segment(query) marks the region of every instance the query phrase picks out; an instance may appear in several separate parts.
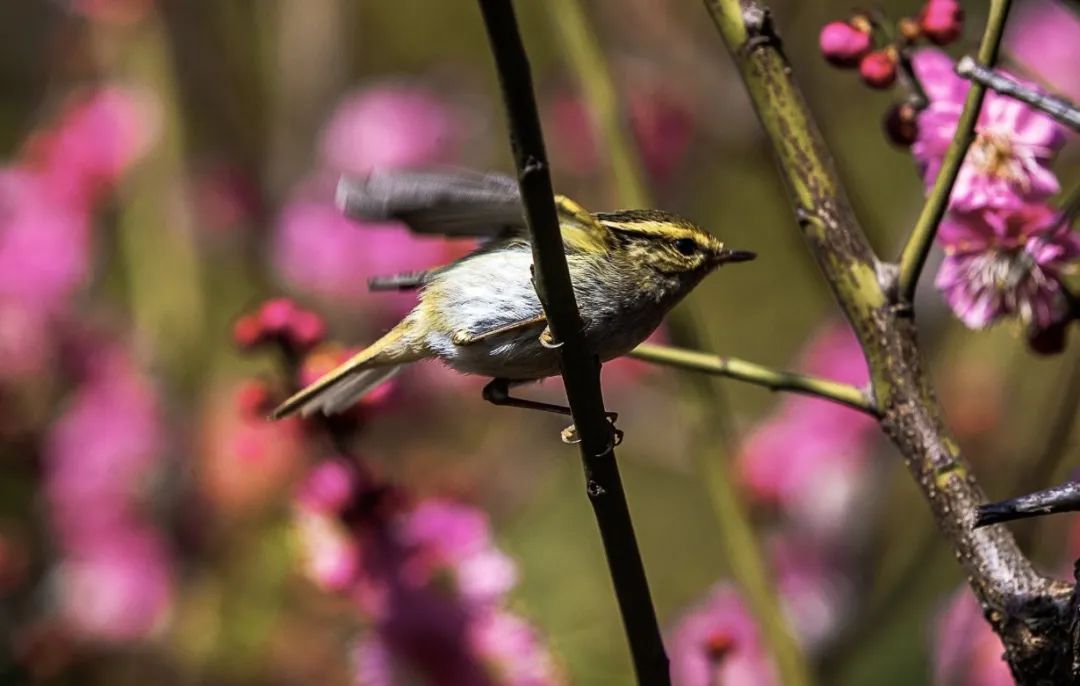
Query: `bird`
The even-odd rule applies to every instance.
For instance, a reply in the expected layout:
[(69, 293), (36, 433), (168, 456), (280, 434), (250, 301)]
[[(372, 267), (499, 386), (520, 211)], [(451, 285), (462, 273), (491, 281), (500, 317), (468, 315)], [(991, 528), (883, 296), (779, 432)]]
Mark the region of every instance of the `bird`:
[[(438, 359), (458, 372), (491, 378), (482, 393), (485, 401), (570, 415), (568, 407), (511, 396), (510, 388), (560, 374), (559, 359), (532, 278), (532, 252), (517, 181), (507, 175), (461, 169), (373, 170), (363, 177), (342, 177), (336, 191), (336, 205), (347, 217), (360, 221), (401, 221), (414, 233), (486, 239), (475, 251), (453, 262), (424, 271), (373, 277), (368, 281), (371, 290), (417, 290), (418, 303), (402, 320), (379, 339), (284, 401), (270, 415), (278, 420), (298, 412), (305, 416), (340, 413), (407, 365), (424, 359)], [(565, 255), (582, 320), (584, 342), (604, 363), (631, 351), (657, 328), (665, 315), (707, 275), (722, 265), (753, 260), (754, 252), (731, 249), (693, 222), (672, 213), (646, 208), (592, 214), (564, 195), (555, 196)]]

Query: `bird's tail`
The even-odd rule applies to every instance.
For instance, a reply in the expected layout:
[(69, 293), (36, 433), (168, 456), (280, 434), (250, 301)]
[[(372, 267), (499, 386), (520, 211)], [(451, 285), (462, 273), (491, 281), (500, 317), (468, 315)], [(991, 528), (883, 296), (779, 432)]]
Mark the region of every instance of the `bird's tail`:
[(406, 335), (411, 319), (407, 318), (377, 341), (286, 400), (272, 412), (271, 418), (277, 420), (299, 411), (306, 417), (320, 411), (326, 415), (339, 413), (361, 398), (366, 393), (394, 375), (406, 364), (425, 357), (424, 352), (411, 344)]

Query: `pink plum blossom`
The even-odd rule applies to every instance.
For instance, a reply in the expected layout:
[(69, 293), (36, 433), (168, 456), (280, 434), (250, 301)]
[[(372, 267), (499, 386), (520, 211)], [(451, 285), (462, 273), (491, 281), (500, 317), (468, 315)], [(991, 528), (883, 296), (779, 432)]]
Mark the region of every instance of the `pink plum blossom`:
[(340, 520), (322, 513), (299, 509), (294, 520), (301, 547), (302, 568), (306, 576), (320, 588), (330, 591), (347, 591), (356, 582), (360, 567), (359, 548), (348, 529)]
[(808, 535), (797, 527), (792, 527), (770, 539), (768, 548), (775, 573), (778, 594), (794, 633), (807, 648), (819, 647), (835, 635), (852, 606), (855, 590), (844, 565), (844, 551), (832, 540)]
[(343, 459), (323, 460), (309, 471), (296, 496), (296, 503), (301, 509), (322, 514), (340, 514), (348, 507), (355, 495), (357, 488), (357, 478), (353, 468)]
[(111, 642), (129, 642), (148, 637), (161, 627), (171, 607), (173, 592), (169, 556), (157, 532), (136, 530), (110, 536), (64, 559), (59, 567), (60, 599), (63, 616), (75, 632), (80, 636)]
[(255, 511), (274, 502), (289, 488), (301, 467), (305, 449), (300, 421), (294, 417), (276, 422), (266, 422), (265, 412), (254, 411), (245, 405), (245, 387), (241, 385), (228, 392), (215, 392), (205, 403), (198, 427), (195, 472), (201, 494), (222, 514), (236, 516)]
[(1004, 44), (1007, 52), (1027, 69), (1036, 74), (1052, 88), (1074, 101), (1080, 100), (1080, 73), (1076, 68), (1080, 60), (1080, 17), (1063, 3), (1055, 0), (1029, 0), (1014, 7), (1007, 24)]
[(45, 491), (62, 558), (59, 574), (61, 613), (79, 637), (108, 641), (130, 641), (143, 638), (159, 627), (171, 607), (173, 591), (170, 558), (162, 535), (139, 513), (151, 479), (159, 469), (164, 445), (163, 427), (156, 396), (148, 380), (139, 373), (126, 352), (118, 348), (102, 348), (86, 360), (85, 378), (50, 431), (45, 449)]
[[(989, 92), (986, 96), (976, 127), (976, 136), (957, 178), (950, 205), (953, 210), (968, 211), (984, 207), (1015, 208), (1027, 201), (1044, 199), (1060, 191), (1059, 182), (1049, 166), (1065, 139), (1063, 128), (1049, 117), (1012, 98)], [(911, 149), (928, 189), (933, 185), (949, 144), (954, 136), (969, 84), (953, 73), (951, 59), (939, 51), (928, 49), (914, 54), (913, 66), (930, 99), (930, 103), (918, 116), (918, 136)]]
[(478, 510), (445, 500), (426, 500), (416, 507), (405, 520), (401, 533), (403, 544), (424, 552), (415, 559), (418, 565), (409, 569), (409, 573), (432, 577), (440, 568), (451, 570), (459, 593), (466, 602), (484, 605), (497, 601), (515, 585), (517, 578), (516, 569), (512, 560), (494, 546), (487, 517)]
[(364, 174), (378, 167), (407, 167), (450, 161), (458, 145), (461, 134), (461, 125), (452, 109), (432, 93), (421, 87), (403, 83), (371, 87), (348, 96), (338, 105), (321, 133), (320, 150), (323, 166), (338, 173)]
[(519, 617), (503, 611), (490, 611), (466, 626), (464, 649), (473, 659), (454, 667), (444, 663), (436, 673), (425, 672), (423, 666), (403, 660), (376, 634), (367, 637), (357, 646), (354, 657), (357, 686), (392, 686), (403, 683), (428, 684), (451, 683), (463, 686), (556, 686), (565, 682), (565, 678), (531, 626)]
[[(789, 508), (804, 502), (813, 509), (824, 503), (832, 511), (843, 511), (844, 505), (833, 502), (832, 494), (846, 502), (856, 486), (847, 482), (857, 476), (866, 460), (870, 444), (876, 434), (876, 425), (873, 420), (854, 410), (821, 399), (792, 396), (786, 398), (773, 416), (757, 426), (746, 439), (736, 462), (737, 469), (753, 497)], [(857, 385), (865, 384), (868, 380), (866, 364), (860, 346), (848, 327), (842, 324), (833, 324), (824, 328), (809, 344), (801, 368), (811, 373)], [(811, 513), (805, 511), (800, 519), (806, 519)]]
[[(451, 160), (460, 135), (460, 126), (450, 108), (428, 91), (415, 86), (400, 84), (367, 89), (346, 98), (338, 107), (322, 133), (320, 146), (323, 171), (299, 185), (279, 217), (273, 251), (277, 271), (295, 288), (329, 298), (361, 299), (367, 297), (367, 280), (374, 276), (426, 269), (449, 261), (454, 255), (443, 240), (415, 238), (400, 224), (362, 224), (344, 217), (333, 203), (333, 187), (340, 173), (365, 174), (378, 167), (422, 166)], [(412, 294), (380, 293), (371, 303), (384, 303), (393, 309), (405, 309), (412, 301)]]
[(978, 604), (970, 589), (965, 586), (957, 591), (949, 601), (937, 620), (933, 641), (934, 681), (935, 686), (1010, 686), (1015, 683), (1007, 664), (1003, 658), (1004, 649), (999, 639), (986, 621)]
[(159, 462), (164, 448), (164, 439), (157, 399), (147, 380), (139, 374), (123, 350), (103, 350), (90, 360), (86, 379), (68, 401), (65, 410), (51, 428), (46, 446), (46, 475), (45, 490), (51, 510), (52, 519), (60, 538), (69, 547), (95, 542), (129, 520), (130, 504), (140, 495)]
[(427, 499), (414, 504), (405, 503), (397, 493), (339, 459), (318, 464), (299, 489), (296, 501), (297, 523), (306, 574), (320, 587), (349, 594), (372, 624), (370, 632), (359, 645), (355, 656), (358, 684), (396, 684), (404, 680), (425, 683), (536, 685), (558, 683), (551, 659), (539, 643), (531, 627), (501, 608), (517, 577), (514, 562), (494, 545), (487, 517), (479, 510), (443, 499)]
[(70, 102), (53, 129), (44, 133), (35, 141), (31, 151), (34, 160), (43, 171), (54, 193), (66, 198), (73, 207), (89, 208), (104, 192), (110, 190), (136, 161), (146, 154), (159, 135), (161, 126), (161, 106), (149, 91), (118, 85), (108, 85), (82, 94)]
[(64, 312), (71, 297), (89, 278), (92, 259), (92, 214), (105, 192), (112, 189), (126, 170), (145, 153), (157, 132), (156, 105), (151, 97), (140, 91), (112, 85), (85, 92), (68, 104), (52, 126), (34, 133), (26, 147), (23, 161), (0, 169), (0, 320), (0, 349), (5, 353), (0, 364), (0, 378), (26, 375), (43, 369), (49, 357), (55, 325)]
[(704, 600), (687, 611), (671, 631), (668, 642), (671, 664), (672, 683), (676, 686), (771, 686), (779, 683), (772, 660), (765, 651), (753, 619), (735, 591), (729, 585), (719, 584), (712, 589)]
[[(692, 109), (675, 95), (658, 86), (637, 84), (637, 89), (629, 95), (628, 112), (628, 124), (644, 166), (654, 180), (662, 182), (669, 178), (684, 158), (692, 141), (694, 126)], [(601, 157), (586, 103), (576, 96), (565, 94), (557, 97), (551, 105), (552, 128), (560, 133), (551, 142), (553, 156), (559, 164), (575, 175), (595, 174), (601, 162)]]
[(57, 195), (42, 174), (17, 167), (0, 169), (0, 378), (26, 377), (44, 371), (51, 354), (50, 350), (56, 325), (73, 293), (87, 281), (90, 268), (90, 218), (82, 209), (72, 207)]
[(0, 301), (13, 301), (31, 303), (45, 312), (55, 312), (77, 288), (85, 282), (89, 269), (90, 218), (82, 209), (65, 202), (43, 175), (19, 168), (0, 169)]
[[(413, 237), (404, 226), (396, 224), (376, 224), (362, 225), (343, 216), (331, 201), (328, 190), (322, 197), (316, 192), (302, 193), (285, 207), (280, 216), (274, 244), (274, 261), (278, 270), (290, 285), (306, 292), (331, 298), (363, 299), (368, 297), (367, 280), (373, 276), (427, 269), (444, 263), (452, 257), (445, 242), (439, 239)], [(414, 299), (412, 294), (377, 293), (369, 302), (392, 304), (403, 310)]]
[(1045, 205), (1033, 204), (1013, 209), (988, 209), (967, 213), (952, 213), (943, 221), (939, 231), (939, 240), (945, 246), (946, 257), (936, 277), (936, 284), (955, 313), (970, 328), (983, 328), (1006, 316), (1017, 316), (1028, 326), (1037, 330), (1045, 329), (1060, 321), (1067, 313), (1069, 306), (1059, 279), (1080, 255), (1080, 240), (1057, 212)]

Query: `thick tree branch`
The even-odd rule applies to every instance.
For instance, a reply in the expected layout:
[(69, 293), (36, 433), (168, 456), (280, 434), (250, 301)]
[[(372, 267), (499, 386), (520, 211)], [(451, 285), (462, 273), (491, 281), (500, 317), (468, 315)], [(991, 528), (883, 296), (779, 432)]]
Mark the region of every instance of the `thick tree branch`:
[[(947, 210), (950, 197), (964, 159), (975, 137), (975, 129), (986, 91), (982, 84), (973, 83), (969, 91), (953, 138), (947, 150), (934, 183), (900, 258), (899, 292), (903, 303), (911, 303), (920, 276), (930, 251), (941, 220)], [(992, 67), (996, 62), (1011, 0), (992, 0), (988, 20), (978, 52), (978, 59), (981, 63)]]
[(535, 286), (555, 340), (559, 342), (560, 367), (578, 435), (587, 484), (586, 489), (598, 523), (639, 684), (670, 684), (668, 664), (615, 458), (613, 430), (605, 415), (600, 383), (600, 365), (597, 356), (587, 348), (564, 252), (528, 61), (510, 0), (479, 0), (504, 98), (520, 188), (533, 248)]
[(865, 391), (852, 385), (816, 377), (772, 369), (768, 367), (736, 358), (647, 343), (639, 346), (629, 354), (633, 357), (653, 363), (742, 381), (767, 388), (774, 391), (786, 391), (820, 398), (841, 404), (871, 415), (877, 414), (872, 402)]
[[(740, 70), (773, 149), (810, 248), (859, 339), (871, 372), (872, 395), (883, 429), (899, 451), (931, 509), (936, 522), (965, 571), (991, 625), (1003, 640), (1007, 660), (1020, 684), (1068, 683), (1071, 667), (1068, 601), (1073, 589), (1038, 575), (1003, 526), (973, 530), (975, 507), (986, 500), (946, 427), (924, 370), (909, 301), (898, 292), (895, 268), (878, 262), (854, 216), (820, 134), (795, 83), (766, 9), (752, 0), (704, 0)], [(997, 43), (1007, 1), (994, 0), (988, 42)], [(920, 255), (932, 239), (934, 222), (930, 222), (909, 254)], [(918, 275), (922, 257), (909, 259), (909, 274)], [(979, 55), (992, 64), (995, 52), (984, 46)], [(943, 204), (951, 189), (943, 188), (940, 196)], [(957, 143), (955, 161), (961, 157)]]

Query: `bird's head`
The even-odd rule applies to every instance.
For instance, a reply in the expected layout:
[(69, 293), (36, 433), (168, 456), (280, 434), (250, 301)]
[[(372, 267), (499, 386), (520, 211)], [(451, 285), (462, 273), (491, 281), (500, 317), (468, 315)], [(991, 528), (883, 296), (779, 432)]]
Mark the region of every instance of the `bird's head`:
[(753, 252), (729, 249), (725, 244), (690, 221), (670, 213), (653, 210), (630, 210), (595, 215), (598, 221), (611, 232), (610, 251), (616, 259), (624, 259), (637, 266), (645, 266), (666, 278), (695, 284), (707, 274), (723, 264), (748, 261), (757, 257)]

